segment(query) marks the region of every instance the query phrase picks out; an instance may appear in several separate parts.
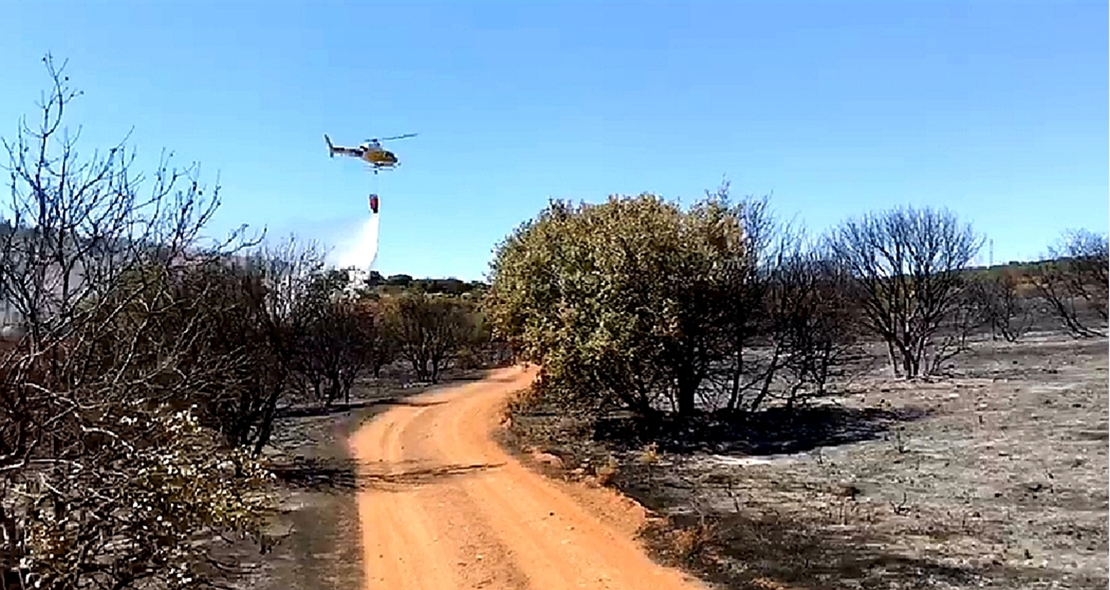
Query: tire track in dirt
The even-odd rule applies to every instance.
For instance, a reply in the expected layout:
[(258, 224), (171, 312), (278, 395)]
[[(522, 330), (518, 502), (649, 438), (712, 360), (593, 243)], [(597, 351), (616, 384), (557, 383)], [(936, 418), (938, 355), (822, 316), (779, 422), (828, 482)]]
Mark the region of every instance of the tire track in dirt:
[[(454, 414), (442, 412), (421, 412), (406, 423), (398, 439), (406, 441), (406, 457), (417, 458), (422, 467), (434, 474), (434, 485), (410, 490), (421, 498), (425, 505), (434, 509), (438, 526), (434, 532), (433, 543), (451, 549), (450, 563), (454, 564), (455, 585), (442, 588), (527, 588), (527, 579), (515, 565), (512, 554), (496, 535), (491, 534), (492, 528), (471, 490), (467, 489), (468, 474), (500, 468), (499, 464), (484, 464), (480, 457), (465, 457), (460, 460), (444, 457), (432, 433), (442, 433), (445, 428), (455, 425), (449, 421)], [(471, 385), (461, 388), (460, 395), (472, 389)]]
[[(420, 396), (414, 404), (396, 407), (365, 424), (350, 440), (352, 452), (360, 464), (359, 475), (363, 485), (358, 494), (367, 588), (519, 590), (523, 589), (696, 590), (704, 586), (677, 571), (654, 564), (627, 533), (628, 525), (610, 526), (615, 520), (641, 518), (640, 513), (619, 508), (608, 490), (568, 489), (566, 484), (550, 481), (520, 465), (491, 438), (509, 396), (530, 384), (536, 372), (516, 367), (497, 371), (485, 380)], [(579, 504), (585, 498), (591, 509)]]
[[(387, 489), (359, 491), (360, 526), (365, 538), (368, 532), (374, 536), (375, 544), (363, 544), (365, 576), (368, 587), (411, 588), (451, 588), (453, 583), (448, 571), (438, 568), (422, 568), (422, 564), (443, 562), (445, 558), (435, 544), (427, 542), (431, 526), (417, 498), (411, 494), (395, 493)], [(364, 479), (370, 479), (369, 486), (375, 486), (369, 475), (397, 476), (405, 466), (402, 457), (403, 447), (400, 442), (400, 427), (426, 409), (400, 407), (386, 413), (399, 419), (380, 422), (382, 429), (361, 429), (355, 437), (360, 447), (374, 449), (378, 452), (371, 458), (359, 457), (360, 468), (359, 475)], [(373, 494), (374, 502), (363, 501), (366, 494)]]

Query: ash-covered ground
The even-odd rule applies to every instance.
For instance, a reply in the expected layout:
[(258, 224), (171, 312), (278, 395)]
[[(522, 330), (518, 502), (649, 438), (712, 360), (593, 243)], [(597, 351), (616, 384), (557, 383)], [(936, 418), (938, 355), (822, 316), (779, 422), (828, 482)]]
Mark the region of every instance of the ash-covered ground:
[(1107, 584), (1108, 461), (1107, 457), (1108, 345), (1107, 339), (1074, 340), (1066, 336), (1039, 334), (1014, 343), (977, 341), (970, 353), (957, 358), (949, 378), (897, 381), (881, 368), (853, 381), (841, 396), (792, 416), (771, 413), (731, 429), (732, 438), (690, 445), (677, 442), (641, 446), (617, 426), (592, 430), (564, 415), (541, 409), (513, 416), (509, 445), (532, 447), (558, 457), (562, 476), (607, 482), (630, 495), (662, 517), (643, 536), (661, 560), (691, 566), (707, 580), (728, 588), (896, 589), (905, 588), (1105, 588)]

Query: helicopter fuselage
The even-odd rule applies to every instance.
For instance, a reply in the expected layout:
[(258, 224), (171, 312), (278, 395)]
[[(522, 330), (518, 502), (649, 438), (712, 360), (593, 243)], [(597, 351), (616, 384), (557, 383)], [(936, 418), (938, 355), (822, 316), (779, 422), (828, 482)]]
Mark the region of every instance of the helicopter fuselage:
[(363, 152), (362, 158), (370, 162), (377, 163), (396, 163), (397, 159), (393, 153), (380, 148), (378, 149), (371, 149)]
[(328, 145), (330, 155), (340, 154), (357, 158), (371, 165), (375, 172), (379, 169), (386, 168), (395, 168), (398, 164), (398, 160), (394, 153), (383, 148), (376, 140), (362, 144), (357, 147), (347, 147), (335, 146), (326, 134), (325, 139)]

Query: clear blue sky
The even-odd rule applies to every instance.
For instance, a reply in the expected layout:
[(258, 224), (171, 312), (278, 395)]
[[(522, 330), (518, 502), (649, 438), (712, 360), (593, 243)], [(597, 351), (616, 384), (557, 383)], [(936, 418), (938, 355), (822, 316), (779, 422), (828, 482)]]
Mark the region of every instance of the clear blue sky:
[(6, 34), (0, 37), (0, 136), (13, 137), (19, 116), (30, 113), (47, 77), (39, 59), (47, 51), (69, 62), (71, 81), (85, 92), (69, 122), (84, 125), (85, 149), (108, 146), (129, 131), (148, 169), (164, 146), (201, 165), (208, 181), (221, 174), (224, 204), (216, 224), (223, 229), (243, 223), (330, 241), (350, 235), (363, 220), (375, 179), (354, 159), (328, 159), (321, 134), (350, 145), (369, 137), (418, 132), (421, 136), (392, 144), (404, 165), (379, 177), (382, 208), (379, 271), (475, 279), (484, 275), (494, 243), (555, 197), (596, 201), (610, 194), (649, 191), (690, 201), (728, 177), (737, 193), (774, 193), (775, 208), (819, 231), (849, 215), (903, 203), (949, 206), (994, 239), (995, 261), (1034, 258), (1062, 229), (1079, 226), (1106, 232), (1108, 221), (1108, 18), (1106, 2), (590, 2), (464, 2), (24, 1), (2, 1)]

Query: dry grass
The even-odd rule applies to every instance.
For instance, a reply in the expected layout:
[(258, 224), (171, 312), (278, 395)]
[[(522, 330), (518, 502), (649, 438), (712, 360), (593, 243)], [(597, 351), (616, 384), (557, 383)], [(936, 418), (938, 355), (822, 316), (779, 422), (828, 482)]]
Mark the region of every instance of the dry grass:
[(610, 485), (615, 477), (620, 473), (620, 463), (615, 457), (610, 456), (605, 465), (599, 466), (596, 470), (596, 480), (599, 485), (606, 486)]

